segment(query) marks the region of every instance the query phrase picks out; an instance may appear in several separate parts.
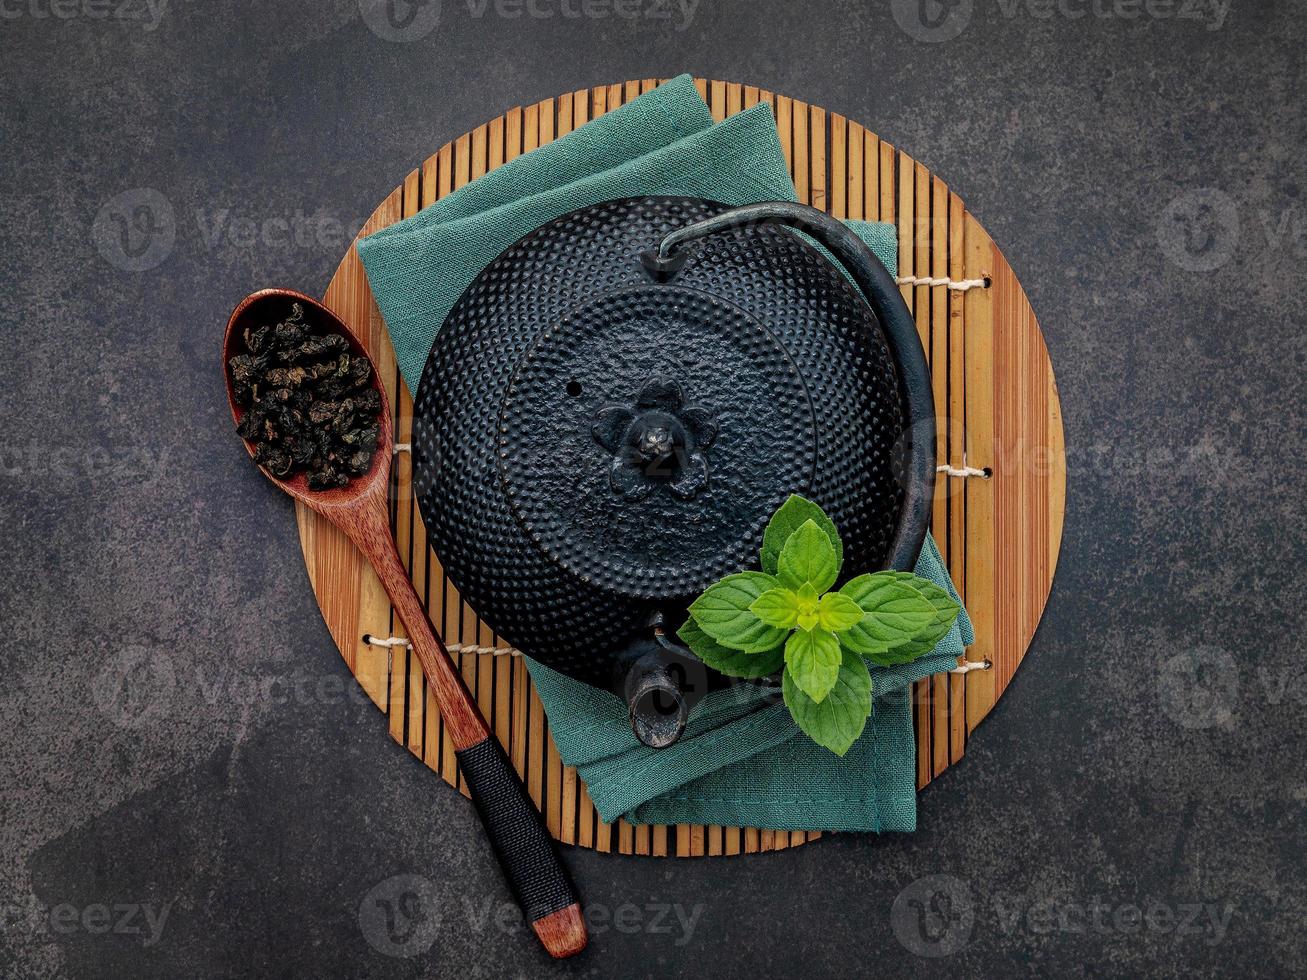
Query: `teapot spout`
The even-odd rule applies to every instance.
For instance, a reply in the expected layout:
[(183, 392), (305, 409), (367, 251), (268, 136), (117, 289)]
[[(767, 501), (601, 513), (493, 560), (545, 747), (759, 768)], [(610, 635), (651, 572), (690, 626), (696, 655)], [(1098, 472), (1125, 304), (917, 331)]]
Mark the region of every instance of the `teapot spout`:
[(653, 634), (634, 642), (620, 659), (628, 664), (620, 688), (627, 703), (632, 730), (643, 745), (661, 749), (674, 744), (685, 731), (690, 710), (707, 691), (708, 673), (705, 665), (687, 649), (669, 639), (664, 631), (662, 613), (655, 613), (649, 624)]
[(689, 707), (685, 691), (678, 677), (679, 672), (674, 671), (655, 654), (637, 661), (628, 672), (627, 685), (629, 714), (632, 730), (643, 744), (660, 749), (674, 744), (684, 732), (688, 719)]

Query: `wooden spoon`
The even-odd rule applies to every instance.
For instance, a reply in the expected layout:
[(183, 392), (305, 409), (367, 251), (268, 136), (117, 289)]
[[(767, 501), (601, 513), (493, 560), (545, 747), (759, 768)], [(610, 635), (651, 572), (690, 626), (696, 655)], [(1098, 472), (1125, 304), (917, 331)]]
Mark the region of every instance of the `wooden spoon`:
[[(280, 488), (340, 528), (370, 562), (407, 630), (409, 639), (425, 673), (475, 805), (517, 901), (546, 950), (557, 959), (573, 955), (585, 948), (587, 934), (577, 895), (540, 817), (431, 624), (400, 560), (390, 530), (387, 501), (393, 442), (389, 405), (373, 365), (373, 385), (381, 397), (378, 446), (369, 471), (343, 487), (324, 491), (310, 490), (303, 472), (283, 480), (261, 467), (265, 475)], [(293, 304), (301, 304), (307, 322), (316, 329), (345, 335), (355, 357), (368, 357), (367, 351), (348, 326), (327, 308), (306, 295), (287, 289), (264, 289), (245, 298), (231, 314), (222, 344), (222, 368), (233, 418), (238, 424), (245, 411), (234, 398), (228, 360), (246, 351), (243, 330), (283, 321), (291, 313)]]

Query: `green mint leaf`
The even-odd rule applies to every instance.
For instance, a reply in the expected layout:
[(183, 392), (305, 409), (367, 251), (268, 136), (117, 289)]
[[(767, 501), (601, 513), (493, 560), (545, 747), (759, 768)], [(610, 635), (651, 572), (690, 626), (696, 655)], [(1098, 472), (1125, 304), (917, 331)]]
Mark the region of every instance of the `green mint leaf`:
[(896, 571), (883, 573), (893, 576), (894, 580), (910, 585), (930, 601), (936, 608), (939, 615), (947, 618), (950, 624), (961, 611), (961, 607), (948, 591), (931, 580), (917, 575), (911, 572)]
[(857, 576), (839, 591), (858, 605), (864, 614), (859, 621), (841, 634), (840, 640), (849, 650), (862, 655), (882, 654), (913, 639), (923, 632), (936, 617), (936, 610), (929, 600), (908, 583), (896, 580), (894, 573), (880, 572)]
[(773, 515), (766, 528), (761, 554), (761, 568), (768, 574), (777, 574), (780, 555), (790, 536), (808, 520), (814, 521), (826, 534), (835, 552), (837, 569), (842, 565), (843, 551), (842, 541), (833, 522), (816, 504), (796, 494), (791, 496)]
[(792, 629), (796, 624), (800, 610), (798, 597), (795, 592), (784, 588), (776, 588), (762, 593), (749, 607), (754, 614), (767, 625), (786, 630)]
[(771, 650), (754, 653), (746, 653), (723, 646), (706, 634), (693, 618), (688, 618), (678, 632), (679, 637), (693, 653), (709, 667), (729, 676), (744, 678), (760, 678), (780, 672), (784, 666), (784, 647), (779, 645)]
[(778, 564), (778, 577), (783, 585), (796, 590), (806, 583), (810, 584), (818, 594), (824, 592), (834, 584), (839, 570), (839, 561), (827, 535), (811, 518), (790, 535), (781, 552)]
[(836, 683), (842, 658), (840, 644), (833, 634), (821, 629), (808, 631), (800, 629), (791, 634), (785, 646), (786, 676), (792, 676), (794, 682), (812, 701), (820, 703)]
[(910, 580), (903, 579), (927, 599), (936, 610), (936, 622), (932, 626), (941, 623), (945, 624), (945, 632), (959, 616), (962, 608), (949, 592), (931, 580), (912, 574)]
[(894, 647), (887, 651), (866, 654), (867, 659), (878, 666), (888, 667), (904, 665), (912, 662), (932, 652), (938, 643), (918, 640), (912, 640)]
[(834, 633), (840, 633), (856, 625), (862, 618), (864, 613), (854, 600), (838, 592), (822, 595), (817, 612), (819, 624), (822, 628)]
[(826, 697), (819, 702), (813, 700), (800, 688), (787, 669), (782, 678), (782, 693), (784, 701), (799, 728), (814, 741), (842, 757), (861, 735), (872, 710), (872, 681), (865, 663), (857, 654), (845, 653), (842, 658), (836, 682)]
[(960, 614), (961, 607), (947, 591), (929, 580), (905, 572), (895, 573), (896, 580), (910, 585), (926, 598), (935, 609), (935, 617), (930, 624), (909, 641), (893, 647), (885, 652), (869, 654), (869, 659), (882, 666), (891, 666), (908, 663), (932, 652), (949, 631)]
[(745, 572), (729, 576), (709, 587), (689, 608), (689, 612), (705, 633), (723, 645), (747, 653), (765, 652), (781, 645), (785, 637), (785, 631), (765, 623), (749, 608), (764, 592), (780, 587), (778, 581), (771, 576), (758, 572)]

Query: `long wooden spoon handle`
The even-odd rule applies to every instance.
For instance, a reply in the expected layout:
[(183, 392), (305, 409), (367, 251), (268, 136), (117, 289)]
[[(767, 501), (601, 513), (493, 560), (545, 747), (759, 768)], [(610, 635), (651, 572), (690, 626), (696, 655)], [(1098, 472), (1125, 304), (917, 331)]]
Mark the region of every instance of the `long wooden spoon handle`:
[(536, 808), (485, 721), (439, 636), (435, 633), (397, 555), (382, 500), (336, 518), (341, 527), (372, 564), (403, 623), (432, 690), (471, 796), (515, 897), (543, 945), (555, 959), (574, 955), (586, 947), (587, 933), (578, 896)]

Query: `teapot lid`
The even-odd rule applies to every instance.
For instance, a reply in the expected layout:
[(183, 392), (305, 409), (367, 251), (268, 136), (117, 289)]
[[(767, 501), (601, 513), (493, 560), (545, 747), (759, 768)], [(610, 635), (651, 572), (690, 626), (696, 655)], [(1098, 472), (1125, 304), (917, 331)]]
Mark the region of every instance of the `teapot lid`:
[(641, 284), (603, 292), (540, 331), (519, 360), (508, 383), (499, 418), (499, 477), (513, 513), (532, 540), (560, 565), (584, 581), (632, 598), (657, 599), (687, 595), (749, 564), (759, 549), (768, 517), (793, 489), (812, 484), (818, 441), (809, 391), (783, 344), (758, 319), (725, 300), (696, 289), (671, 285)]

